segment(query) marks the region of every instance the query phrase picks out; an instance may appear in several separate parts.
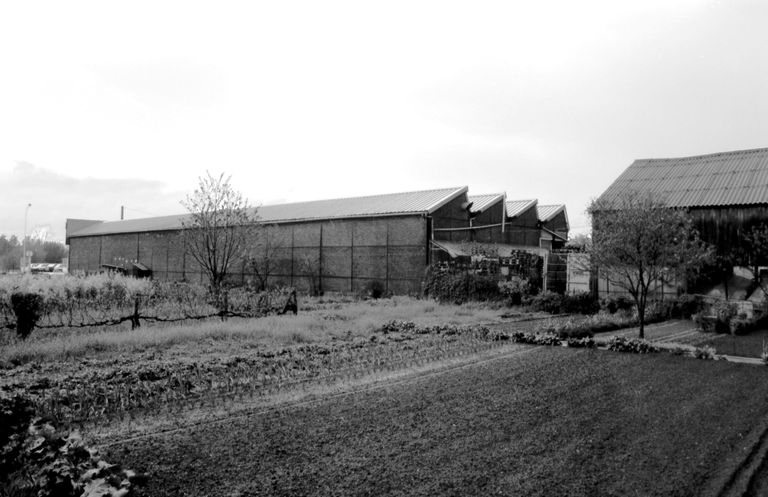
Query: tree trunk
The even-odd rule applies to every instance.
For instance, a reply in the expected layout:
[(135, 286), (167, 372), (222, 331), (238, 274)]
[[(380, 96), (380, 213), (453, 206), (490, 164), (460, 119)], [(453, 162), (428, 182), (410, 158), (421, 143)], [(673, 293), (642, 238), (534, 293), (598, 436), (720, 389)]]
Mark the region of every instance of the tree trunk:
[(644, 339), (645, 312), (646, 302), (642, 295), (637, 298), (639, 299), (636, 301), (638, 313), (639, 327), (639, 338)]

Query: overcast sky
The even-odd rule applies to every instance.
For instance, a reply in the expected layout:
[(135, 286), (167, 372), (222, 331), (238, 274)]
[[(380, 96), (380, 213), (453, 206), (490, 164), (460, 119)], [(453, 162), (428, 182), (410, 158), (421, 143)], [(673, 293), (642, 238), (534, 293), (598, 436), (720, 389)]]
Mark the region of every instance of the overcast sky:
[(474, 194), (507, 192), (509, 199), (538, 198), (540, 203), (566, 203), (574, 233), (588, 230), (584, 209), (636, 158), (673, 157), (768, 146), (768, 1), (711, 0), (436, 2), (340, 2), (327, 0), (300, 2), (76, 2), (2, 2), (0, 14), (0, 233), (22, 235), (26, 203), (31, 202), (28, 231), (47, 227), (54, 239), (63, 239), (65, 217), (118, 220), (122, 204), (131, 218), (184, 212), (179, 202), (206, 171), (231, 173), (233, 183), (255, 204), (354, 196), (467, 185)]

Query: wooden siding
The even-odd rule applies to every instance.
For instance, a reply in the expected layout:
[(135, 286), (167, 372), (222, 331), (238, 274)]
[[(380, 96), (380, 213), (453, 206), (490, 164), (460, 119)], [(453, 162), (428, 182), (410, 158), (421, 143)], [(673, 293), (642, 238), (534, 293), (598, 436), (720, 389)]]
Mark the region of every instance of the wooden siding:
[(689, 212), (703, 240), (714, 245), (719, 254), (726, 255), (739, 248), (740, 242), (753, 226), (758, 226), (763, 223), (768, 224), (768, 206), (764, 205), (742, 206), (699, 208), (690, 208)]

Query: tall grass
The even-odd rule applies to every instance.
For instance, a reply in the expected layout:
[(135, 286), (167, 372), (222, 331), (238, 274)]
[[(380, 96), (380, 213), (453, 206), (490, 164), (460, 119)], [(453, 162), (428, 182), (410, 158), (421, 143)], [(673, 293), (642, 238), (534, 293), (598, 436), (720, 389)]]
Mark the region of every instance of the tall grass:
[(272, 316), (248, 319), (212, 320), (190, 324), (144, 326), (134, 330), (119, 327), (78, 330), (59, 330), (31, 336), (27, 341), (8, 340), (0, 352), (0, 362), (6, 366), (34, 361), (52, 361), (126, 354), (155, 350), (165, 350), (178, 346), (214, 343), (221, 347), (241, 347), (245, 345), (268, 348), (300, 343), (307, 343), (350, 338), (368, 337), (385, 323), (394, 320), (411, 321), (419, 325), (453, 324), (460, 325), (492, 322), (499, 320), (500, 311), (481, 305), (449, 305), (406, 297), (395, 297), (391, 299), (350, 302), (326, 306), (316, 300), (301, 303), (300, 307), (310, 307), (316, 310), (300, 311), (298, 315)]

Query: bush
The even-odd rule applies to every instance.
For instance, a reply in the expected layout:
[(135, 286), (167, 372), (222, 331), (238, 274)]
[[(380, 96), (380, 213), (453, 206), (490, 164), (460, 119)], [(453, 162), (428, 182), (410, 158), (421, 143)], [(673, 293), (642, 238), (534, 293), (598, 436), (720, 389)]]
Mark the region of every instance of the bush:
[(610, 295), (601, 299), (600, 304), (601, 309), (613, 314), (619, 311), (630, 311), (635, 307), (635, 303), (630, 297), (623, 295)]
[(497, 282), (500, 294), (508, 299), (511, 305), (518, 305), (522, 303), (522, 298), (529, 295), (531, 291), (531, 286), (529, 280), (527, 279), (516, 276), (512, 276), (509, 280)]
[(582, 338), (568, 338), (566, 341), (568, 347), (577, 348), (595, 348), (596, 344), (593, 338), (589, 337), (584, 337)]
[(709, 360), (717, 360), (716, 350), (713, 346), (706, 345), (702, 347), (696, 347), (693, 353), (694, 357), (698, 359)]
[(126, 496), (144, 479), (133, 472), (105, 462), (83, 444), (81, 437), (77, 433), (67, 434), (59, 432), (50, 422), (40, 418), (34, 419), (29, 401), (21, 397), (0, 397), (0, 495), (48, 497), (102, 496)]
[(551, 291), (544, 291), (536, 295), (525, 299), (523, 303), (528, 307), (535, 311), (547, 312), (553, 314), (559, 313), (562, 306), (562, 295), (556, 293)]
[(526, 299), (524, 303), (532, 310), (557, 314), (567, 313), (568, 314), (581, 314), (588, 315), (597, 313), (600, 308), (598, 302), (593, 295), (588, 292), (583, 292), (572, 294), (561, 295), (551, 291), (545, 291), (537, 295)]
[(497, 276), (491, 275), (483, 275), (468, 271), (461, 271), (457, 272), (441, 270), (430, 266), (426, 273), (423, 288), (424, 295), (432, 297), (441, 302), (447, 302), (459, 304), (471, 300), (487, 301), (499, 299), (501, 295), (499, 289)]
[(729, 326), (729, 330), (731, 334), (738, 335), (743, 335), (747, 334), (756, 329), (756, 325), (755, 321), (745, 318), (735, 318), (730, 321)]
[(572, 314), (576, 313), (580, 314), (589, 315), (597, 313), (600, 309), (599, 301), (589, 292), (578, 292), (580, 293), (567, 294), (562, 297), (560, 312)]
[(381, 298), (384, 294), (384, 290), (385, 290), (384, 286), (380, 280), (374, 280), (369, 282), (366, 286), (366, 291), (369, 297), (373, 299), (377, 299)]
[(675, 302), (672, 309), (671, 317), (675, 317), (685, 319), (691, 319), (693, 315), (701, 311), (704, 307), (705, 303), (703, 297), (696, 295), (683, 294), (678, 297)]
[(16, 318), (16, 333), (20, 338), (25, 339), (30, 335), (41, 316), (43, 305), (43, 297), (35, 293), (26, 293), (19, 292), (11, 294), (11, 305)]
[(562, 341), (557, 335), (550, 333), (515, 332), (509, 337), (513, 342), (524, 343), (538, 345), (554, 345), (556, 346), (561, 345)]
[(660, 348), (648, 341), (643, 339), (618, 337), (612, 337), (608, 342), (608, 349), (613, 351), (635, 353), (639, 353), (639, 354), (660, 352)]

